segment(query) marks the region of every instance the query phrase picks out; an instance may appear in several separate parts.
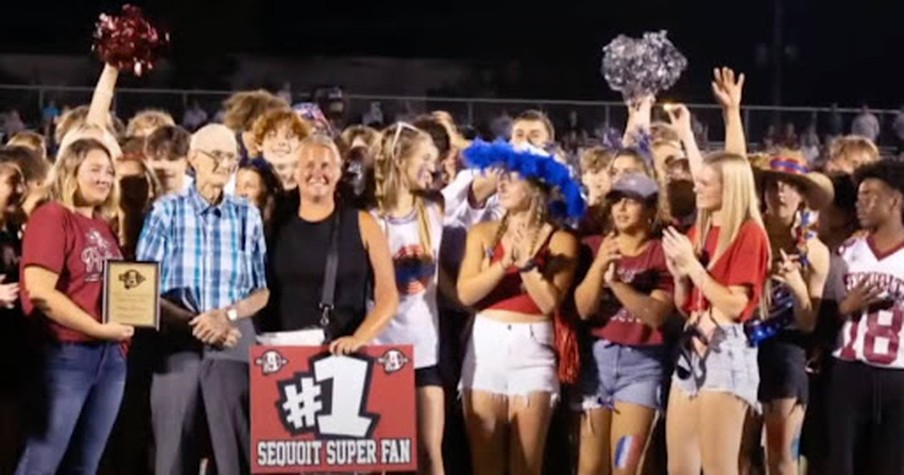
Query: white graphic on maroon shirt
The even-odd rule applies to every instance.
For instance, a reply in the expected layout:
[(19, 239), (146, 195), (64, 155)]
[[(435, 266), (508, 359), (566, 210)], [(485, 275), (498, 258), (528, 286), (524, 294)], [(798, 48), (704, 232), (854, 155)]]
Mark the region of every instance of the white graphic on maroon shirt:
[(81, 258), (85, 266), (85, 281), (90, 282), (100, 281), (102, 278), (104, 263), (107, 259), (118, 258), (119, 254), (114, 246), (96, 229), (90, 229), (85, 234), (86, 245), (81, 254)]

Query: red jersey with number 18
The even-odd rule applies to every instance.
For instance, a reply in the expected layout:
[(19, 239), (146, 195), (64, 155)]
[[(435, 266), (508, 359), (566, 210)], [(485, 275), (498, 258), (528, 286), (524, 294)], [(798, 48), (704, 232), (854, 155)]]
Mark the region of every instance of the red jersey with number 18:
[(904, 243), (883, 253), (878, 251), (870, 237), (860, 237), (848, 241), (839, 251), (847, 267), (844, 277), (844, 289), (849, 292), (864, 280), (878, 285), (881, 290), (880, 303), (872, 305), (858, 315), (853, 315), (846, 320), (840, 333), (834, 356), (842, 360), (859, 361), (873, 366), (897, 369), (904, 369), (904, 347), (901, 343), (904, 338)]

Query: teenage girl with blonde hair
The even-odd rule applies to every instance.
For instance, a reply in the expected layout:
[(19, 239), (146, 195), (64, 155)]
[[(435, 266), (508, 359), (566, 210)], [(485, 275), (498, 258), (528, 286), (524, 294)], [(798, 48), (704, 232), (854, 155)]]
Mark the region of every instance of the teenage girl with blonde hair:
[(444, 424), (444, 394), (438, 366), (439, 348), (437, 294), (438, 266), (444, 213), (441, 196), (430, 193), (438, 158), (438, 152), (429, 135), (407, 123), (399, 122), (384, 130), (379, 152), (375, 158), (374, 169), (376, 207), (371, 211), (386, 234), (393, 259), (400, 300), (398, 312), (374, 342), (378, 344), (413, 344), (417, 394), (418, 436), (420, 473), (443, 474), (442, 443)]

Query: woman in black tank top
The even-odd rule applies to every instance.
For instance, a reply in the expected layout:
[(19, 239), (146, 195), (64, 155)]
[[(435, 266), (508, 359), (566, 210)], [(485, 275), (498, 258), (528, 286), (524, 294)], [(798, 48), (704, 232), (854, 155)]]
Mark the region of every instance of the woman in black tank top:
[[(341, 159), (334, 143), (327, 137), (314, 135), (302, 142), (296, 174), (299, 192), (284, 203), (275, 221), (268, 251), (268, 281), (271, 297), (261, 320), (262, 330), (272, 332), (291, 332), (301, 330), (319, 330), (321, 317), (320, 302), (333, 230), (336, 225), (338, 256), (334, 300), (335, 308), (328, 326), (331, 352), (341, 354), (348, 354), (357, 351), (372, 340), (396, 313), (398, 302), (392, 260), (385, 237), (375, 220), (368, 214), (337, 203), (335, 190), (341, 175)], [(368, 314), (366, 300), (372, 294), (375, 305)]]
[(318, 327), (321, 314), (319, 307), (327, 259), (331, 241), (330, 236), (337, 214), (341, 214), (338, 235), (339, 258), (335, 290), (335, 317), (342, 320), (335, 336), (344, 336), (353, 333), (365, 316), (365, 300), (370, 289), (372, 269), (361, 237), (358, 211), (340, 204), (327, 218), (317, 222), (310, 222), (299, 216), (297, 212), (286, 218), (274, 235), (273, 247), (270, 251), (271, 308), (279, 330), (290, 331)]

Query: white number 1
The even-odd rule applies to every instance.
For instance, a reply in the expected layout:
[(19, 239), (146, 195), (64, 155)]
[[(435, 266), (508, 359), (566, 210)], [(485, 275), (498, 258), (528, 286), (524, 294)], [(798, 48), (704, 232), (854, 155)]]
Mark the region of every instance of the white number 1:
[(365, 409), (363, 400), (369, 368), (368, 363), (357, 358), (333, 356), (321, 359), (315, 362), (313, 366), (315, 378), (318, 383), (328, 380), (333, 379), (331, 403), (327, 414), (318, 416), (319, 431), (324, 434), (362, 438), (367, 435), (374, 421), (372, 417), (361, 416)]

